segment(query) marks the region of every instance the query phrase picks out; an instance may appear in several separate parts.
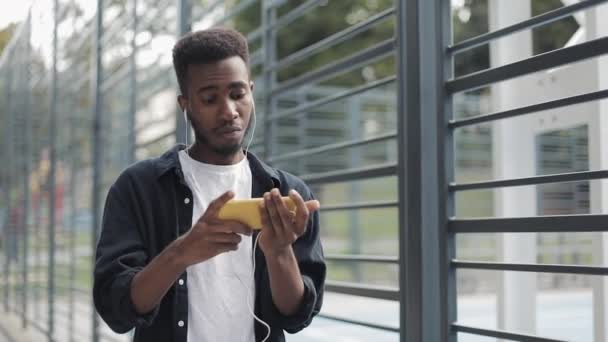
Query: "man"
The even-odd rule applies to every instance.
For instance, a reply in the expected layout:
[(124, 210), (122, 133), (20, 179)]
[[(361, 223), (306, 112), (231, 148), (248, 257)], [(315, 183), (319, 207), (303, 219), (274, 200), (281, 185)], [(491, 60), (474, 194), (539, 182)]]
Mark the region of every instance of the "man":
[[(214, 342), (219, 341), (263, 341), (284, 341), (284, 331), (294, 333), (306, 327), (321, 308), (326, 269), (319, 237), (318, 203), (304, 183), (294, 176), (266, 165), (242, 148), (247, 130), (255, 126), (255, 110), (248, 64), (247, 40), (235, 30), (216, 28), (187, 34), (176, 43), (173, 52), (174, 66), (181, 92), (177, 99), (195, 133), (195, 142), (190, 146), (178, 145), (158, 158), (136, 163), (123, 172), (109, 190), (104, 211), (101, 236), (97, 247), (94, 277), (94, 300), (97, 311), (114, 331), (123, 333), (135, 328), (134, 341)], [(264, 197), (260, 210), (263, 226), (260, 233), (239, 222), (220, 220), (217, 212), (230, 198), (242, 199)], [(289, 196), (296, 204), (295, 214), (288, 210), (280, 196)]]

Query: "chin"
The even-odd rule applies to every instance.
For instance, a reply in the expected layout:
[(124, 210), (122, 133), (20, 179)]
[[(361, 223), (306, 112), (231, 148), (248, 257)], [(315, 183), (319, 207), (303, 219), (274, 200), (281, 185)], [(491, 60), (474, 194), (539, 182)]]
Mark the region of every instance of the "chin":
[(231, 145), (215, 146), (214, 148), (215, 152), (221, 155), (228, 156), (232, 155), (239, 152), (242, 148), (242, 144), (237, 144), (235, 145)]

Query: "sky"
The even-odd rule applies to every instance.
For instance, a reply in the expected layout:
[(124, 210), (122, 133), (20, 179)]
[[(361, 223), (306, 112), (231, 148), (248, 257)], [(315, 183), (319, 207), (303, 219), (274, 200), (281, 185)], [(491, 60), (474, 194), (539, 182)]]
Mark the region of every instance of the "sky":
[(0, 0), (0, 29), (6, 27), (9, 23), (23, 20), (27, 16), (27, 12), (30, 6), (31, 0)]

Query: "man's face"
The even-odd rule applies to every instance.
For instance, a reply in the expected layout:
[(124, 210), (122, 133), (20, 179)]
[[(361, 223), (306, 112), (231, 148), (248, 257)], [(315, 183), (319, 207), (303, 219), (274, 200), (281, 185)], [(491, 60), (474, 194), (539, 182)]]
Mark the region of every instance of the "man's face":
[(187, 72), (187, 98), (180, 97), (181, 108), (186, 108), (190, 121), (195, 132), (196, 139), (210, 152), (222, 156), (232, 155), (240, 150), (248, 127), (253, 105), (252, 90), (246, 63), (239, 57), (235, 56), (214, 63), (189, 65)]

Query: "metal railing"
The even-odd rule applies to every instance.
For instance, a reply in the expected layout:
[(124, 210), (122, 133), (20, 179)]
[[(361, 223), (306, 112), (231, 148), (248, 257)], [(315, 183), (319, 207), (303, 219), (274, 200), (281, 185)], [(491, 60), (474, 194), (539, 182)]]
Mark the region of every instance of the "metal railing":
[[(156, 114), (175, 111), (175, 107), (159, 108), (154, 99), (178, 88), (168, 65), (159, 65), (166, 51), (159, 51), (143, 70), (138, 66), (141, 49), (152, 46), (152, 38), (139, 46), (123, 37), (126, 30), (178, 36), (191, 30), (193, 24), (248, 26), (252, 16), (262, 24), (244, 33), (251, 42), (261, 40), (262, 48), (252, 53), (252, 63), (261, 66), (261, 74), (256, 80), (256, 97), (262, 99), (263, 112), (259, 114), (262, 136), (254, 141), (254, 149), (270, 163), (298, 174), (323, 199), (338, 184), (347, 195), (339, 202), (324, 203), (321, 216), (350, 212), (347, 225), (352, 251), (331, 251), (325, 256), (330, 265), (327, 292), (390, 301), (399, 304), (399, 326), (321, 312), (325, 319), (398, 334), (401, 341), (456, 341), (459, 333), (525, 341), (558, 341), (530, 334), (469, 326), (459, 323), (457, 316), (456, 272), (465, 269), (502, 271), (607, 275), (607, 267), (461, 260), (456, 258), (456, 235), (476, 233), (579, 232), (608, 232), (608, 214), (464, 218), (455, 216), (456, 195), (467, 191), (608, 178), (607, 170), (584, 171), (479, 181), (456, 181), (456, 130), (608, 98), (606, 89), (465, 118), (454, 118), (454, 102), (458, 94), (608, 53), (608, 38), (603, 37), (455, 78), (454, 63), (456, 56), (518, 32), (540, 27), (608, 2), (603, 0), (584, 0), (457, 43), (452, 42), (453, 8), (448, 0), (400, 0), (385, 8), (370, 10), (367, 17), (287, 52), (277, 37), (308, 21), (340, 1), (300, 1), (245, 0), (236, 2), (208, 1), (196, 5), (190, 0), (156, 2), (131, 0), (115, 21), (104, 27), (103, 16), (111, 4), (98, 0), (95, 17), (84, 18), (89, 24), (72, 45), (83, 56), (75, 56), (63, 73), (56, 70), (59, 62), (58, 13), (71, 13), (64, 7), (74, 3), (55, 0), (37, 1), (53, 5), (53, 29), (44, 36), (52, 43), (50, 56), (35, 55), (44, 42), (30, 48), (32, 18), (23, 23), (0, 59), (0, 99), (4, 138), (2, 155), (9, 165), (2, 178), (5, 216), (2, 300), (5, 310), (21, 313), (24, 327), (30, 325), (44, 333), (51, 342), (66, 334), (71, 340), (118, 341), (94, 312), (88, 293), (92, 263), (78, 263), (79, 258), (91, 260), (97, 237), (104, 195), (111, 179), (132, 161), (156, 154), (184, 137), (186, 130), (179, 114), (165, 121)], [(398, 227), (386, 256), (361, 251), (361, 224), (354, 213), (392, 208), (386, 223)], [(381, 29), (393, 31), (390, 39), (377, 33), (365, 46), (297, 72), (288, 71), (343, 44), (355, 44), (364, 34)], [(366, 283), (360, 273), (363, 264), (395, 266), (399, 270), (391, 284)], [(362, 182), (387, 178), (396, 188), (397, 197), (368, 198), (362, 189)], [(156, 26), (151, 13), (162, 12), (174, 8), (178, 17), (174, 30)], [(104, 67), (101, 59), (114, 44), (122, 44), (133, 53)], [(378, 77), (359, 77), (365, 68), (380, 62), (393, 67), (393, 71)], [(129, 82), (123, 104), (113, 98), (116, 86)], [(157, 9), (139, 17), (134, 16), (138, 3)], [(40, 58), (51, 60), (42, 67), (45, 75), (31, 75)], [(353, 279), (339, 279), (338, 269), (352, 270)], [(164, 123), (167, 127), (151, 137), (146, 134)], [(357, 81), (343, 82), (342, 78), (357, 73)], [(110, 117), (124, 118), (124, 125), (115, 125)], [(365, 121), (380, 127), (366, 132)], [(69, 311), (56, 302), (68, 299)], [(87, 327), (76, 324), (86, 314)], [(30, 185), (37, 176), (45, 184)], [(86, 304), (91, 312), (74, 308)], [(67, 145), (57, 140), (68, 134)], [(34, 88), (42, 88), (47, 94), (38, 94)], [(80, 64), (83, 57), (94, 62)], [(329, 225), (323, 231), (340, 228)], [(42, 113), (31, 109), (40, 105)], [(393, 85), (397, 90), (382, 90)], [(68, 236), (68, 244), (60, 244)]]

